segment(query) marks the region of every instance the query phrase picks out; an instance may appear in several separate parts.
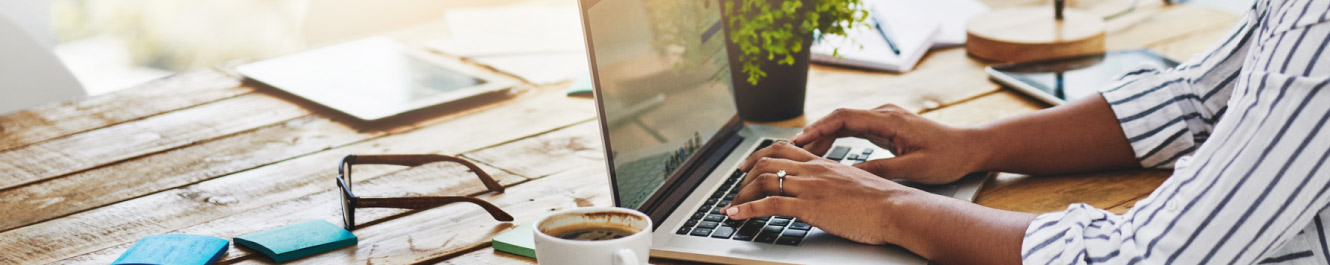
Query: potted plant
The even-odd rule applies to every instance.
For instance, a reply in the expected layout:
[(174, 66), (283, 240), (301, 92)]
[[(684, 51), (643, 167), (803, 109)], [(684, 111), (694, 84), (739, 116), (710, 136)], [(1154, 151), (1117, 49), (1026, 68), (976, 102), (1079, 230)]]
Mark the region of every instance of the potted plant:
[(850, 27), (868, 25), (864, 23), (868, 13), (861, 0), (722, 0), (724, 27), (727, 37), (727, 47), (734, 87), (735, 99), (740, 117), (745, 120), (762, 122), (779, 121), (795, 118), (803, 114), (810, 57), (809, 49), (814, 39), (815, 34), (844, 36)]

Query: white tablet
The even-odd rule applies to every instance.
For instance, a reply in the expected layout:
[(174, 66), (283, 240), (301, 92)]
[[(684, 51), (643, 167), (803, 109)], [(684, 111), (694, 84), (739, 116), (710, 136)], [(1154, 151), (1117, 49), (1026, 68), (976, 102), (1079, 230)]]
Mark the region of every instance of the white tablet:
[(316, 49), (244, 65), (235, 68), (238, 72), (252, 79), (305, 99), (366, 121), (374, 121), (412, 111), (491, 93), (506, 93), (517, 81), (458, 61), (406, 48), (394, 40), (383, 37), (375, 37)]

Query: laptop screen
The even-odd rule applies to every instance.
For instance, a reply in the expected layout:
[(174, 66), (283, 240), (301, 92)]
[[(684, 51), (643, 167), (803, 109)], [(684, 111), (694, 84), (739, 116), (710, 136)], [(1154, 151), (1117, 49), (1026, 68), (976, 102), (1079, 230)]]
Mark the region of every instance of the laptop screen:
[(591, 55), (602, 113), (602, 128), (608, 135), (606, 140), (618, 207), (639, 208), (683, 162), (695, 155), (695, 151), (717, 134), (736, 113), (719, 4), (714, 1), (644, 0), (583, 0)]

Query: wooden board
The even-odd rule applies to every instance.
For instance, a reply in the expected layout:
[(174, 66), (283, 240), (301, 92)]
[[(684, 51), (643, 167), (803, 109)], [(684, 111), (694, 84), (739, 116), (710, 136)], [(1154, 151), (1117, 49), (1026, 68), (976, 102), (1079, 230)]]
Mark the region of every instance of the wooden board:
[[(593, 114), (589, 100), (565, 98), (557, 89), (550, 88), (514, 99), (503, 108), (495, 108), (450, 120), (437, 125), (317, 153), (195, 184), (169, 190), (36, 224), (0, 233), (0, 248), (9, 249), (14, 256), (0, 257), (0, 263), (13, 257), (18, 262), (38, 262), (55, 260), (81, 249), (98, 249), (147, 235), (165, 232), (281, 201), (298, 198), (328, 187), (328, 173), (344, 155), (354, 153), (431, 153), (456, 154), (489, 146), (589, 119)], [(373, 177), (376, 171), (369, 169), (356, 172), (358, 176)], [(54, 236), (48, 235), (49, 231), (71, 231)], [(92, 239), (88, 235), (103, 235)]]
[(215, 101), (248, 93), (252, 91), (251, 87), (241, 85), (238, 78), (220, 71), (206, 69), (177, 74), (132, 88), (109, 94), (74, 101), (52, 104), (0, 116), (0, 150), (7, 150), (68, 135)]
[(255, 94), (223, 100), (198, 107), (147, 118), (136, 122), (124, 123), (15, 149), (0, 153), (0, 190), (6, 189), (71, 173), (135, 157), (163, 151), (191, 143), (215, 138), (289, 120), (308, 114), (305, 110), (273, 97)]

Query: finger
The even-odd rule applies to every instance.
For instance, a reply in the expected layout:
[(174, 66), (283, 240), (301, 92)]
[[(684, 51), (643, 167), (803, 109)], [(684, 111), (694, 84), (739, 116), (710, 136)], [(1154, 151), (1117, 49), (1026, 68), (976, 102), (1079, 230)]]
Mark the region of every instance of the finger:
[(825, 155), (827, 151), (829, 151), (833, 144), (836, 139), (830, 138), (821, 138), (804, 145), (803, 148), (814, 155), (821, 156)]
[(897, 123), (895, 118), (898, 110), (890, 109), (882, 111), (888, 115), (881, 115), (868, 110), (838, 109), (831, 114), (807, 127), (792, 141), (798, 145), (806, 144), (818, 139), (827, 138), (831, 139), (848, 136), (861, 135), (875, 135), (881, 137), (891, 137), (894, 133), (891, 126)]
[(759, 200), (733, 206), (725, 209), (725, 213), (732, 219), (741, 220), (754, 217), (769, 216), (799, 216), (798, 211), (802, 210), (802, 201), (796, 198), (786, 197), (769, 197)]
[(864, 170), (886, 179), (904, 179), (918, 182), (926, 184), (942, 184), (946, 183), (945, 178), (932, 178), (928, 176), (926, 171), (929, 166), (922, 154), (917, 153), (913, 153), (908, 155), (890, 158), (878, 159), (855, 164), (854, 167)]
[(809, 161), (820, 157), (814, 155), (803, 149), (786, 142), (778, 142), (766, 148), (758, 150), (751, 155), (740, 165), (739, 170), (747, 172), (755, 165), (757, 161), (767, 158), (787, 159), (797, 161)]
[[(800, 176), (787, 175), (784, 179), (783, 183), (776, 174), (767, 173), (761, 175), (750, 185), (740, 189), (730, 204), (735, 205), (771, 196), (794, 197), (798, 197), (809, 178)], [(782, 185), (784, 193), (782, 195)]]
[[(765, 157), (760, 159), (751, 166), (749, 171), (747, 171), (747, 176), (759, 176), (766, 173), (775, 174), (781, 171), (786, 171), (786, 175), (798, 175), (803, 173), (804, 163), (786, 159), (767, 157)], [(746, 185), (754, 181), (757, 178), (751, 178), (745, 177), (741, 183), (741, 185)]]

